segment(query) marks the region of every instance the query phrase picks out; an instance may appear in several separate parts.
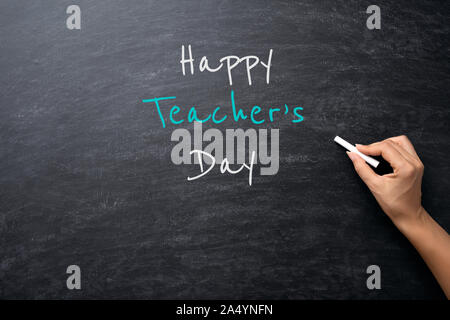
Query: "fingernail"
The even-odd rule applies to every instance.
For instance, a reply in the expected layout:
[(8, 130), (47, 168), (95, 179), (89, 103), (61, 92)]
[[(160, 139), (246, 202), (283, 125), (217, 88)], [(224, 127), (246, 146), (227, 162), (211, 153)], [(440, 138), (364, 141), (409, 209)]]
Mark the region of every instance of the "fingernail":
[(360, 146), (364, 146), (361, 144), (355, 144), (356, 147)]

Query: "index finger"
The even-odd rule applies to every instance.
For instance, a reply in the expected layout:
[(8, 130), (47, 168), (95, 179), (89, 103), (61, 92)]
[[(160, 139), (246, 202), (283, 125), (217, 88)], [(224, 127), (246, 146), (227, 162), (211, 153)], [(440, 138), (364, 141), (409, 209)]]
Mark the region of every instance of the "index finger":
[(398, 136), (389, 138), (389, 140), (391, 140), (398, 144), (411, 154), (413, 156), (418, 158), (418, 156), (416, 152), (414, 147), (410, 141), (405, 135), (400, 135), (402, 136)]
[(394, 169), (400, 168), (406, 159), (402, 156), (400, 152), (393, 146), (391, 141), (384, 140), (384, 141), (374, 143), (370, 145), (356, 145), (357, 149), (361, 152), (368, 155), (372, 155), (376, 156), (381, 155), (385, 160), (389, 162)]

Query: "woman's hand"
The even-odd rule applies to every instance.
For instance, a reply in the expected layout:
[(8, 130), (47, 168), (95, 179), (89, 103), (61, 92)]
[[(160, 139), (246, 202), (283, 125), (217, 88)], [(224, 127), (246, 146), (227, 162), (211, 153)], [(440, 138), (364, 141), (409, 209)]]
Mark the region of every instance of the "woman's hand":
[(356, 154), (348, 151), (348, 155), (354, 164), (355, 170), (368, 187), (385, 213), (389, 216), (396, 226), (401, 230), (412, 224), (420, 221), (424, 212), (421, 202), (421, 185), (424, 167), (409, 139), (405, 136), (400, 136), (387, 139), (383, 141), (374, 143), (370, 145), (356, 145), (358, 150), (366, 155), (381, 156), (388, 161), (394, 170), (393, 173), (381, 176), (376, 174), (361, 157)]

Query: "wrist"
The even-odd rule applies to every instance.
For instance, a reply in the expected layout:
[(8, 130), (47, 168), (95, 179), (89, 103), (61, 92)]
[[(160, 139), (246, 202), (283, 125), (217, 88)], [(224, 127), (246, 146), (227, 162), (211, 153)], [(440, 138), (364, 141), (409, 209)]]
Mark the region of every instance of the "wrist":
[(412, 213), (412, 212), (405, 214), (404, 218), (398, 221), (393, 222), (397, 227), (405, 236), (409, 237), (422, 232), (427, 227), (428, 223), (430, 217), (424, 208), (421, 206), (416, 212)]

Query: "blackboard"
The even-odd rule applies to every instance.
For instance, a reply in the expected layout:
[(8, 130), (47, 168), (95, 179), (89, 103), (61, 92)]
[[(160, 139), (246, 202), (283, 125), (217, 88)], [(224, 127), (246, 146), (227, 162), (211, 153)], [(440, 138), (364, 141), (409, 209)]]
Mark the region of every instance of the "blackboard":
[[(415, 250), (386, 217), (357, 175), (342, 148), (332, 141), (337, 134), (354, 143), (368, 143), (405, 133), (412, 141), (425, 166), (423, 205), (444, 228), (449, 229), (450, 117), (449, 1), (440, 1), (274, 1), (147, 1), (143, 0), (77, 1), (5, 1), (0, 2), (0, 298), (39, 298), (87, 299), (92, 298), (187, 299), (441, 299), (445, 296)], [(155, 108), (141, 100), (161, 96), (176, 96), (181, 108), (195, 105), (203, 113), (218, 105), (228, 106), (232, 89), (240, 106), (302, 105), (304, 121), (294, 126), (287, 118), (266, 125), (280, 130), (280, 166), (277, 175), (255, 176), (251, 187), (244, 174), (232, 175), (215, 172), (195, 181), (186, 181), (194, 165), (174, 165), (171, 161), (173, 124), (163, 129)], [(235, 70), (233, 87), (228, 84), (226, 72), (182, 74), (180, 62), (182, 45), (191, 45), (196, 58), (206, 55), (211, 62), (229, 54), (265, 56), (273, 49), (272, 71), (269, 85), (261, 68), (253, 74), (253, 86), (247, 84), (245, 69)], [(78, 264), (82, 275), (82, 290), (66, 289), (66, 267)], [(81, 9), (81, 30), (69, 30), (66, 26), (66, 7), (76, 3)], [(366, 267), (373, 264), (381, 266), (382, 290), (368, 290)], [(373, 3), (381, 8), (381, 30), (368, 30), (366, 8)], [(214, 126), (219, 129), (253, 126), (245, 120), (237, 125), (229, 122)], [(192, 123), (181, 126), (192, 131)]]

